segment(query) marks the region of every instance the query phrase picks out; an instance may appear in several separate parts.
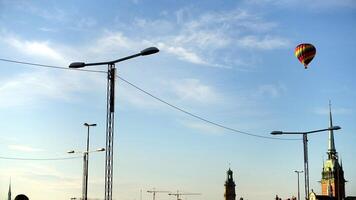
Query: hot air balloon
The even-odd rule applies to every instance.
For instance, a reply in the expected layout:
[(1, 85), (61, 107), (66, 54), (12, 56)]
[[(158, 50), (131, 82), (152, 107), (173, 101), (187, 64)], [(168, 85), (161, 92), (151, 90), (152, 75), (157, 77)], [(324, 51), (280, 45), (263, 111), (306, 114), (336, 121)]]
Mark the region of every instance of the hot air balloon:
[(304, 43), (303, 44), (299, 44), (295, 49), (295, 55), (302, 64), (304, 65), (305, 69), (307, 69), (308, 64), (312, 61), (316, 53), (316, 49), (312, 44)]

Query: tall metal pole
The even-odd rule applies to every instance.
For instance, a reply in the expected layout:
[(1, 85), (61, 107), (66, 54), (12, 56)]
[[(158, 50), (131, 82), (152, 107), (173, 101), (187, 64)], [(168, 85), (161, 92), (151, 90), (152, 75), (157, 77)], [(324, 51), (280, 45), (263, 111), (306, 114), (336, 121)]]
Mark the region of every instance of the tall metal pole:
[(290, 132), (276, 131), (272, 131), (271, 134), (273, 135), (292, 134), (299, 134), (303, 135), (303, 140), (304, 158), (304, 165), (305, 183), (305, 199), (309, 200), (309, 177), (308, 158), (308, 141), (307, 136), (308, 134), (331, 130), (338, 130), (342, 128), (339, 126), (333, 126), (326, 129), (322, 129), (305, 132)]
[(155, 47), (150, 47), (143, 50), (139, 53), (122, 58), (116, 60), (105, 62), (90, 63), (78, 62), (74, 62), (69, 65), (69, 68), (75, 68), (75, 69), (84, 67), (88, 66), (103, 65), (108, 65), (107, 91), (107, 100), (106, 137), (106, 151), (105, 172), (105, 200), (112, 200), (113, 171), (113, 151), (114, 129), (114, 115), (115, 93), (115, 76), (116, 74), (115, 63), (121, 62), (130, 59), (140, 56), (145, 56), (157, 53), (159, 52), (159, 49)]
[(85, 171), (85, 195), (83, 199), (86, 200), (87, 200), (88, 188), (88, 169), (89, 163), (88, 165), (89, 159), (89, 153), (88, 155), (89, 149), (89, 131), (90, 125), (88, 125), (87, 128), (87, 141), (86, 152), (84, 154), (86, 166)]
[(115, 95), (115, 79), (116, 71), (115, 64), (111, 63), (108, 64), (107, 95), (107, 117), (106, 122), (107, 120), (106, 127), (106, 151), (105, 174), (105, 200), (112, 200), (112, 196), (113, 174), (113, 151), (114, 131), (114, 127)]
[(87, 184), (86, 180), (87, 180), (86, 176), (87, 178), (87, 155), (85, 151), (83, 154), (83, 176), (82, 191), (82, 199), (85, 200), (86, 198)]
[(299, 178), (299, 173), (297, 173), (297, 178), (298, 176), (297, 180), (298, 178), (298, 200), (300, 200), (300, 191)]
[(96, 124), (92, 124), (84, 123), (84, 126), (87, 126), (87, 137), (86, 146), (86, 150), (87, 151), (83, 152), (83, 187), (83, 200), (87, 200), (88, 188), (88, 179), (89, 157), (89, 137), (90, 127), (92, 126), (96, 126)]
[(303, 173), (303, 171), (299, 171), (295, 170), (295, 171), (297, 174), (298, 188), (298, 200), (300, 200), (300, 188), (299, 175), (301, 173)]
[(303, 139), (304, 155), (304, 167), (305, 183), (305, 199), (308, 200), (309, 198), (309, 177), (308, 160), (308, 148), (307, 141), (308, 143), (307, 134), (305, 133), (303, 133)]

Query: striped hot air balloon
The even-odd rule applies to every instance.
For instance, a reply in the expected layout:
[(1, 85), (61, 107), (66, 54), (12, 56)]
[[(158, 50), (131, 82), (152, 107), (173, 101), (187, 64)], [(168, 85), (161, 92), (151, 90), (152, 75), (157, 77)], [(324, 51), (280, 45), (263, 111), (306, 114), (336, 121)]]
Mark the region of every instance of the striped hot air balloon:
[(295, 49), (295, 55), (302, 64), (304, 65), (305, 69), (307, 69), (308, 64), (312, 61), (316, 53), (316, 49), (312, 44), (304, 43), (303, 44), (299, 44)]

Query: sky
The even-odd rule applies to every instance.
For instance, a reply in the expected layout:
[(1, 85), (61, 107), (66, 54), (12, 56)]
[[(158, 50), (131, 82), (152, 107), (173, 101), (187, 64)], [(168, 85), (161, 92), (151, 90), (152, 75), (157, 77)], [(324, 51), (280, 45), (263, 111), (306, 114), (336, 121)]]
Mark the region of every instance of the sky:
[[(161, 50), (158, 54), (128, 60), (116, 65), (119, 76), (151, 94), (198, 116), (237, 130), (269, 137), (272, 130), (303, 131), (327, 128), (328, 124), (328, 105), (331, 100), (334, 124), (342, 127), (335, 135), (335, 145), (343, 164), (346, 181), (346, 195), (356, 196), (356, 147), (356, 87), (355, 70), (356, 42), (356, 2), (352, 0), (306, 0), (166, 1), (133, 0), (121, 1), (14, 1), (0, 0), (0, 58), (63, 67), (75, 61), (90, 62), (108, 61), (134, 54), (147, 47), (155, 46)], [(149, 200), (153, 196), (145, 191), (152, 189), (202, 193), (195, 196), (185, 196), (182, 200), (223, 200), (226, 172), (229, 167), (233, 170), (237, 197), (254, 200), (274, 199), (276, 193), (283, 198), (297, 196), (297, 177), (293, 170), (303, 170), (302, 140), (280, 140), (249, 136), (209, 124), (170, 107), (117, 78), (114, 150), (114, 177), (113, 198), (123, 200), (141, 200)], [(80, 151), (85, 149), (86, 131), (83, 122), (99, 124), (90, 130), (90, 150), (105, 147), (106, 92), (106, 74), (99, 73), (47, 68), (0, 61), (0, 198), (7, 198), (8, 185), (11, 177), (13, 196), (23, 193), (36, 200), (52, 199), (57, 200), (81, 196), (82, 165), (81, 153), (75, 159), (43, 161), (4, 159), (9, 158), (60, 158), (73, 156), (65, 152), (72, 149)], [(322, 165), (327, 155), (327, 132), (309, 135), (310, 188), (319, 194)], [(89, 198), (104, 199), (105, 152), (90, 153), (89, 162)], [(318, 51), (306, 70), (294, 55), (294, 47), (301, 43), (313, 43)], [(156, 200), (172, 200), (172, 196), (158, 194)], [(107, 71), (106, 66), (93, 66), (85, 69)], [(280, 136), (284, 139), (300, 139), (300, 137)]]

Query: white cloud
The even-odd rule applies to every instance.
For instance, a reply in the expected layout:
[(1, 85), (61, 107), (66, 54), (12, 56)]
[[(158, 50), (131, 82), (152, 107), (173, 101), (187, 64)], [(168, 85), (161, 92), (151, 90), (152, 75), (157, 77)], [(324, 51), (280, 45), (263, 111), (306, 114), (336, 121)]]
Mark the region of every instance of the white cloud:
[(263, 84), (265, 85), (260, 85), (257, 90), (256, 95), (258, 96), (267, 97), (265, 96), (271, 97), (273, 98), (278, 97), (283, 94), (286, 90), (286, 87), (280, 84), (277, 85), (273, 84)]
[(182, 124), (187, 127), (198, 131), (203, 134), (210, 134), (219, 135), (223, 133), (223, 131), (222, 129), (210, 124), (202, 122), (195, 122), (187, 121), (183, 121)]
[(184, 80), (175, 81), (171, 81), (171, 84), (173, 88), (173, 90), (176, 96), (181, 100), (186, 101), (190, 101), (202, 103), (213, 103), (217, 102), (220, 98), (218, 94), (216, 93), (212, 87), (202, 83), (199, 80), (195, 79), (182, 79)]
[[(201, 81), (197, 79), (178, 79), (180, 80), (164, 81), (159, 82), (161, 83), (156, 83), (156, 87), (161, 84), (163, 86), (160, 89), (152, 91), (147, 91), (152, 93), (162, 99), (174, 104), (180, 105), (186, 103), (190, 105), (194, 104), (198, 104), (201, 106), (217, 103), (222, 99), (221, 95), (216, 92), (214, 88), (206, 84), (201, 83)], [(131, 87), (126, 84), (121, 84), (118, 87), (120, 88), (120, 92), (117, 95), (119, 99), (118, 101), (140, 108), (147, 109), (153, 109), (166, 108), (166, 106), (160, 102), (145, 94)]]
[(4, 80), (0, 80), (0, 108), (6, 108), (18, 106), (29, 106), (37, 103), (43, 100), (51, 99), (53, 100), (72, 101), (76, 98), (75, 94), (85, 92), (89, 89), (87, 86), (89, 81), (93, 87), (89, 88), (93, 91), (98, 84), (93, 84), (93, 82), (99, 83), (97, 77), (86, 74), (85, 78), (78, 73), (56, 71), (52, 73), (43, 70), (38, 72), (25, 73), (14, 76)]
[(53, 28), (43, 27), (39, 28), (40, 31), (47, 32), (57, 32), (57, 30)]
[(163, 43), (158, 43), (158, 48), (163, 49), (161, 50), (166, 50), (167, 52), (177, 56), (182, 60), (183, 60), (196, 64), (208, 65), (209, 64), (205, 61), (195, 53), (192, 51), (190, 51), (182, 47), (179, 47), (169, 46)]
[(342, 8), (349, 7), (353, 8), (356, 7), (356, 4), (354, 0), (316, 0), (312, 1), (306, 0), (287, 0), (289, 1), (283, 0), (244, 0), (247, 2), (252, 4), (263, 5), (268, 5), (288, 7), (295, 9), (295, 6), (298, 6), (303, 5), (305, 9), (306, 8), (310, 9), (314, 9), (319, 12), (320, 12), (321, 9), (326, 10), (326, 9), (330, 10), (330, 8)]
[(118, 87), (120, 88), (120, 92), (117, 93), (117, 98), (118, 96), (120, 102), (125, 102), (133, 106), (135, 106), (141, 108), (157, 108), (161, 106), (163, 106), (162, 105), (151, 97), (150, 97), (135, 89), (131, 87), (126, 84), (120, 84)]
[(15, 181), (19, 181), (18, 178), (23, 183), (27, 183), (31, 185), (31, 187), (41, 186), (42, 190), (44, 187), (50, 190), (67, 189), (74, 189), (72, 188), (80, 189), (80, 177), (74, 177), (70, 176), (65, 173), (61, 172), (54, 168), (43, 164), (39, 165), (35, 164), (26, 164), (25, 166), (17, 167), (15, 166), (7, 169), (0, 173), (2, 176), (7, 177), (10, 173)]
[(237, 40), (237, 41), (239, 45), (243, 47), (257, 49), (266, 50), (270, 50), (279, 48), (283, 48), (289, 46), (290, 44), (288, 40), (283, 38), (276, 37), (266, 36), (262, 38), (258, 38), (257, 36), (247, 36), (240, 39)]
[(181, 9), (176, 12), (177, 21), (160, 20), (135, 19), (136, 29), (145, 30), (155, 27), (154, 30), (158, 29), (155, 34), (151, 34), (144, 40), (151, 44), (157, 44), (164, 51), (180, 59), (191, 63), (205, 66), (231, 68), (231, 66), (241, 65), (241, 63), (252, 63), (246, 60), (247, 56), (236, 57), (236, 55), (230, 52), (240, 50), (242, 51), (247, 48), (251, 50), (270, 50), (287, 47), (289, 44), (289, 40), (273, 33), (278, 24), (274, 22), (266, 21), (260, 16), (251, 14), (245, 10), (237, 9), (233, 9), (229, 11), (219, 12), (209, 12), (196, 16), (192, 16), (191, 12), (187, 12), (186, 9)]
[(82, 17), (84, 18), (79, 18), (79, 20), (77, 22), (77, 27), (81, 29), (91, 28), (92, 27), (96, 25), (97, 23), (97, 22), (94, 18), (88, 17)]
[(64, 62), (64, 56), (59, 52), (53, 48), (51, 46), (50, 42), (46, 41), (30, 41), (24, 40), (17, 38), (14, 36), (7, 35), (2, 35), (2, 41), (3, 41), (12, 47), (23, 53), (27, 55), (37, 56), (48, 59), (52, 59), (56, 61), (63, 62)]
[(114, 32), (106, 31), (92, 44), (82, 49), (82, 57), (83, 55), (93, 60), (94, 57), (97, 60), (104, 59), (108, 59), (108, 57), (113, 56), (116, 58), (118, 54), (119, 55), (131, 54), (133, 52), (137, 52), (139, 48), (140, 50), (142, 47), (142, 43), (146, 43), (144, 41), (139, 39), (137, 40), (130, 38), (126, 36), (121, 32)]
[(8, 145), (8, 147), (11, 151), (12, 150), (23, 152), (39, 152), (44, 150), (42, 149), (36, 148), (24, 145)]

